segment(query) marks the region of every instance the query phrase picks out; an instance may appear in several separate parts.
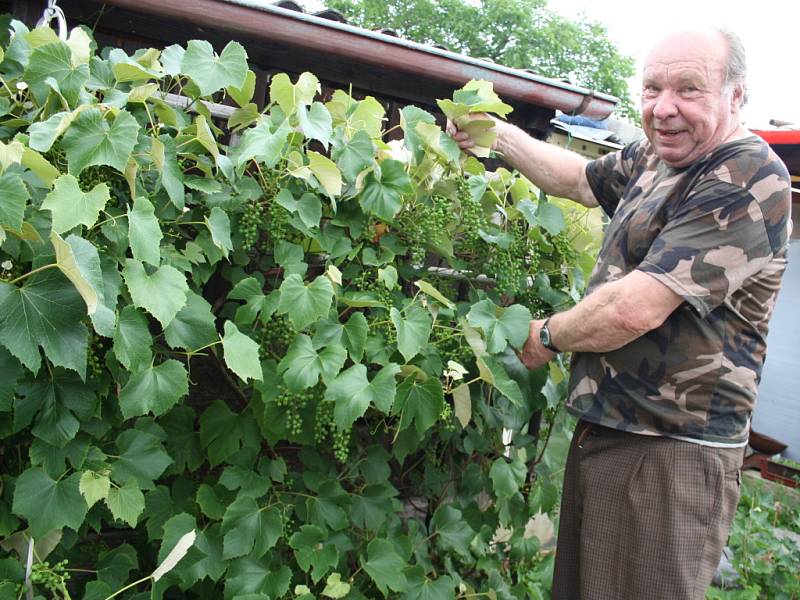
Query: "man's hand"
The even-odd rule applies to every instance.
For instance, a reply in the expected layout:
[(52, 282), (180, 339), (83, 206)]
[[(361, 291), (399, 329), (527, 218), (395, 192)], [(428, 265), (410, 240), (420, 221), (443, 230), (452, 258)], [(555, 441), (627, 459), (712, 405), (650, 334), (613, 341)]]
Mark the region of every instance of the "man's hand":
[[(466, 151), (472, 149), (477, 145), (475, 140), (471, 137), (470, 133), (461, 129), (452, 121), (448, 119), (446, 125), (446, 133), (453, 138), (461, 149)], [(460, 118), (466, 122), (473, 121), (491, 121), (495, 123), (490, 130), (496, 133), (497, 137), (492, 145), (491, 149), (497, 149), (499, 136), (501, 127), (499, 126), (504, 122), (486, 113), (472, 113)]]
[(543, 346), (540, 341), (539, 332), (545, 320), (530, 320), (529, 336), (522, 350), (516, 353), (520, 360), (528, 369), (532, 370), (540, 367), (546, 364), (557, 355)]

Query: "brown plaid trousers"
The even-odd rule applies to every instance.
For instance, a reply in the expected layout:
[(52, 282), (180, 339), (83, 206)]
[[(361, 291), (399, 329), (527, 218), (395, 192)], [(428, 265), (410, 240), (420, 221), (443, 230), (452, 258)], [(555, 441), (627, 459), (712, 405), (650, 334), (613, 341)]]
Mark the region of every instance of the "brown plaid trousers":
[(715, 448), (669, 438), (627, 433), (579, 421), (574, 434), (566, 465), (553, 583), (552, 600), (703, 600), (718, 563), (738, 502), (743, 448)]

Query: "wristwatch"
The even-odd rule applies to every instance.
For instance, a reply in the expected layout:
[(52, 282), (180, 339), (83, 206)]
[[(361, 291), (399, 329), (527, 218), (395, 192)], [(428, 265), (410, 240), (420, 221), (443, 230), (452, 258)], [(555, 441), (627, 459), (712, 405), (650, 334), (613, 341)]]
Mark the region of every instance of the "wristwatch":
[(553, 344), (552, 337), (550, 330), (548, 326), (551, 317), (548, 317), (541, 326), (539, 334), (539, 338), (542, 345), (547, 349), (555, 353), (560, 353), (561, 351)]

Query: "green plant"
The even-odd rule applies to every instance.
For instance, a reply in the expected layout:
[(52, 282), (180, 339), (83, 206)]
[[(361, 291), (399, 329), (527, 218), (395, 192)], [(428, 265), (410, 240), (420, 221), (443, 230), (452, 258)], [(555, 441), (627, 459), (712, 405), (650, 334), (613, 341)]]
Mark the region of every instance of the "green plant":
[[(533, 373), (523, 368), (513, 351), (524, 343), (529, 319), (578, 300), (592, 260), (586, 214), (543, 196), (527, 181), (504, 169), (489, 173), (477, 159), (464, 156), (428, 113), (410, 105), (401, 111), (402, 141), (384, 143), (382, 104), (337, 90), (326, 104), (316, 100), (320, 87), (315, 75), (274, 75), (264, 111), (253, 104), (254, 82), (243, 47), (232, 41), (218, 55), (207, 42), (137, 51), (132, 57), (115, 48), (96, 54), (91, 38), (79, 28), (63, 43), (48, 29), (29, 30), (14, 21), (0, 57), (0, 266), (0, 434), (3, 466), (0, 518), (5, 585), (17, 586), (31, 535), (37, 561), (69, 561), (59, 593), (89, 598), (130, 597), (152, 585), (152, 594), (206, 598), (525, 597), (537, 584), (515, 565), (548, 563), (524, 528), (536, 514), (556, 506), (558, 466), (545, 447), (563, 448), (566, 437), (557, 412), (566, 384), (561, 361)], [(448, 113), (509, 110), (484, 82), (471, 82), (441, 106)], [(143, 577), (194, 531), (189, 551), (168, 573)], [(239, 106), (224, 124), (213, 117), (211, 100), (229, 97)], [(186, 108), (167, 101), (166, 92), (188, 99)], [(492, 542), (500, 527), (511, 533), (506, 541)]]
[(797, 577), (797, 560), (800, 555), (800, 544), (789, 535), (778, 533), (779, 528), (800, 535), (800, 499), (788, 490), (784, 490), (779, 486), (767, 486), (760, 482), (754, 481), (742, 485), (742, 495), (730, 533), (728, 542), (733, 554), (733, 567), (738, 574), (735, 590), (710, 589), (707, 598), (717, 600), (755, 600), (762, 598), (781, 600), (795, 600), (800, 598), (800, 581)]

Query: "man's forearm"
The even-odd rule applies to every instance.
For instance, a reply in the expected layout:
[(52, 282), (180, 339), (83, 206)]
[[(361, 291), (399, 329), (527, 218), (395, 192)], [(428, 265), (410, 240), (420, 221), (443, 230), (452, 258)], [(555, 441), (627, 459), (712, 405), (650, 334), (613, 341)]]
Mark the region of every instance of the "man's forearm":
[(548, 194), (572, 199), (586, 206), (597, 206), (597, 202), (588, 187), (585, 176), (585, 168), (588, 161), (578, 154), (557, 146), (537, 140), (510, 123), (498, 121), (496, 128), (498, 135), (496, 149), (508, 164), (519, 171)]
[(634, 271), (622, 279), (605, 284), (587, 296), (571, 309), (554, 315), (549, 322), (553, 342), (561, 351), (604, 352), (618, 349), (662, 324), (667, 317), (682, 303), (682, 299), (668, 288), (645, 273)]

